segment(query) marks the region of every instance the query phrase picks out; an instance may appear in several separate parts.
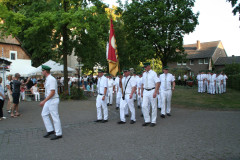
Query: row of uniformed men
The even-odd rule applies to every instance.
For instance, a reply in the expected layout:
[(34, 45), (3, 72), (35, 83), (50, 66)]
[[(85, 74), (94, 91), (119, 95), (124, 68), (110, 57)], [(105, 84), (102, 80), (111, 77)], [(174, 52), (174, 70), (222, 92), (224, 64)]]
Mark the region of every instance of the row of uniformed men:
[(226, 92), (226, 82), (228, 78), (227, 75), (222, 72), (219, 71), (215, 73), (212, 71), (208, 71), (208, 73), (207, 73), (203, 71), (199, 71), (201, 72), (197, 75), (198, 87), (198, 92), (201, 93), (208, 92), (206, 93), (213, 94), (221, 94)]
[[(103, 70), (98, 70), (98, 76), (99, 76), (97, 85), (98, 95), (96, 100), (97, 116), (97, 120), (94, 122), (108, 122), (108, 112), (107, 103), (112, 104), (112, 98), (110, 97), (114, 87), (113, 86), (115, 85), (117, 93), (116, 94), (116, 107), (120, 109), (120, 120), (117, 124), (126, 124), (126, 118), (125, 118), (128, 113), (128, 108), (131, 113), (131, 119), (130, 124), (136, 123), (135, 109), (134, 104), (134, 94), (137, 93), (138, 106), (142, 108), (142, 111), (145, 123), (141, 125), (146, 126), (150, 125), (152, 127), (156, 125), (157, 111), (157, 107), (161, 109), (161, 117), (165, 119), (165, 115), (171, 116), (171, 102), (172, 92), (175, 87), (175, 79), (173, 75), (168, 72), (168, 66), (164, 67), (163, 71), (164, 73), (159, 76), (151, 69), (150, 63), (144, 63), (145, 72), (141, 75), (139, 73), (139, 77), (130, 75), (130, 71), (128, 69), (124, 69), (123, 72), (124, 76), (122, 77), (121, 75), (115, 79), (115, 84), (111, 78), (108, 80), (103, 74)], [(109, 102), (105, 99), (110, 98)], [(158, 104), (156, 103), (158, 98)], [(150, 117), (150, 111), (152, 112)], [(103, 116), (102, 113), (102, 108), (103, 110)]]

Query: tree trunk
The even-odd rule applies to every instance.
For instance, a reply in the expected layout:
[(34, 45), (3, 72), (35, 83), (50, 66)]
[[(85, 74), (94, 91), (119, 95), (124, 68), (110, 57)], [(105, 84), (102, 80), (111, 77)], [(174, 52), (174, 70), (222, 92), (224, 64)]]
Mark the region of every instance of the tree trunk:
[[(67, 63), (68, 47), (68, 43), (67, 45), (69, 38), (67, 32), (67, 24), (63, 25), (62, 29), (63, 43), (62, 41), (63, 50), (62, 48), (63, 53), (63, 57), (64, 71), (64, 93), (68, 93), (68, 76)], [(63, 5), (65, 13), (66, 11), (67, 13), (67, 2), (64, 0)]]

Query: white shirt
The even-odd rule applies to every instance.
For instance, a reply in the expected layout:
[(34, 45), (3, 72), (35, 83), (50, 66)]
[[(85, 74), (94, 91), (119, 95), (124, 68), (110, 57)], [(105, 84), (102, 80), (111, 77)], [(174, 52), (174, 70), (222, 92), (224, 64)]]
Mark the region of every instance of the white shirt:
[[(137, 88), (140, 88), (140, 94), (141, 92), (142, 80), (142, 76), (141, 79), (139, 76), (137, 83)], [(139, 93), (138, 89), (137, 92), (138, 93)]]
[(104, 94), (104, 89), (108, 87), (108, 80), (103, 74), (103, 76), (98, 78), (97, 89), (98, 87), (98, 94)]
[[(132, 89), (134, 86), (135, 88), (137, 84), (135, 78), (134, 78), (130, 76), (122, 78), (122, 82), (123, 92), (125, 91), (125, 96), (127, 94), (131, 94)], [(130, 80), (128, 79), (131, 78)], [(125, 89), (126, 87), (126, 91)]]
[(108, 88), (112, 89), (114, 85), (114, 80), (112, 79), (108, 79)]
[(38, 91), (38, 87), (32, 86), (33, 93), (39, 92)]
[(115, 82), (115, 86), (116, 92), (121, 93), (120, 85), (119, 84), (120, 78), (118, 77), (116, 77)]
[(216, 76), (215, 75), (211, 75), (209, 81), (211, 82), (209, 83), (214, 83), (216, 80)]
[(218, 75), (216, 78), (216, 83), (219, 84), (221, 83), (222, 79), (221, 75)]
[(185, 81), (186, 79), (187, 81), (188, 76), (186, 75), (183, 76)]
[[(180, 77), (179, 75), (178, 80), (181, 80), (181, 76)], [(160, 77), (160, 76), (159, 75), (159, 77)]]
[(158, 84), (159, 80), (159, 79), (156, 73), (157, 72), (155, 72), (152, 70), (148, 71), (150, 72), (144, 72), (143, 75), (142, 80), (143, 88), (146, 89), (150, 89), (155, 88), (157, 82)]
[(171, 90), (172, 88), (171, 87), (171, 83), (175, 81), (175, 80), (174, 76), (170, 73), (165, 74), (164, 72), (163, 74), (161, 74), (159, 79), (161, 84), (160, 86), (160, 90), (162, 91)]
[(51, 74), (46, 77), (45, 86), (45, 97), (49, 96), (50, 92), (52, 91), (50, 90), (55, 90), (55, 95), (50, 99), (59, 98), (58, 91), (57, 81)]
[[(0, 85), (0, 92), (3, 96), (4, 94), (4, 90), (1, 84)], [(0, 96), (0, 99), (3, 100), (4, 100), (2, 96)]]
[(227, 79), (228, 79), (227, 75), (223, 75), (223, 80), (225, 84)]

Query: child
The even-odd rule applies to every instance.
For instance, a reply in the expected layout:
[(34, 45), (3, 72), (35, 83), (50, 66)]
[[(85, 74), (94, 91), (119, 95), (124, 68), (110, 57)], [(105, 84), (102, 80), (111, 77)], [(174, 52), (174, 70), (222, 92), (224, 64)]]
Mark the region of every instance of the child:
[(90, 91), (91, 87), (90, 88), (90, 83), (88, 83), (87, 88), (86, 87), (87, 91)]

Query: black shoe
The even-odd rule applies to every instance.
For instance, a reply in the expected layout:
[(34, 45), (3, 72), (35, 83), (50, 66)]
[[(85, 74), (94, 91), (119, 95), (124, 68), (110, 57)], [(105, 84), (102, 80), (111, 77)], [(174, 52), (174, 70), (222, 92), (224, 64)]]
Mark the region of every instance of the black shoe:
[(96, 120), (93, 122), (102, 122), (102, 120)]
[(165, 118), (165, 115), (163, 114), (161, 114), (161, 118)]
[(119, 121), (118, 124), (125, 124), (127, 122)]
[(58, 136), (54, 135), (55, 136), (52, 136), (50, 140), (56, 140), (62, 138), (62, 135)]
[(132, 120), (131, 119), (130, 124), (133, 124), (137, 122), (133, 120)]
[(102, 120), (102, 123), (104, 123), (108, 122), (108, 120)]
[(158, 110), (161, 110), (161, 108), (158, 108)]
[(119, 107), (116, 107), (116, 110), (119, 110)]
[(171, 116), (171, 114), (169, 113), (167, 113), (167, 116)]
[(138, 106), (138, 110), (139, 109), (142, 107)]
[(108, 104), (111, 106), (112, 106), (112, 104)]
[(142, 126), (147, 126), (151, 123), (149, 122), (147, 123), (143, 123)]
[(109, 103), (106, 105), (109, 106)]
[(129, 117), (128, 113), (127, 115), (126, 113), (125, 117)]
[(143, 117), (143, 114), (141, 114), (141, 117)]
[(49, 136), (56, 133), (53, 131), (49, 132), (48, 132), (42, 137), (47, 138), (51, 137)]
[(155, 123), (151, 123), (150, 126), (150, 127), (154, 127), (156, 124)]

